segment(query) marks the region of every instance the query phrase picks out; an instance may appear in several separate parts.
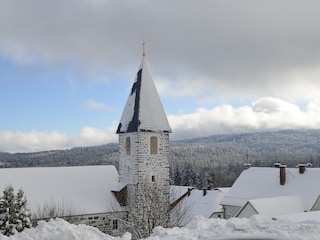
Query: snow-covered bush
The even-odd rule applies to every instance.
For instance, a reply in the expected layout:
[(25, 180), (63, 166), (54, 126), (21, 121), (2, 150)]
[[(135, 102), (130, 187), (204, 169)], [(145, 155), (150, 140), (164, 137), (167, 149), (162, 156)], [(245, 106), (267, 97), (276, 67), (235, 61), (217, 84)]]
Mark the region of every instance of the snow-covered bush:
[(14, 233), (23, 231), (26, 228), (30, 228), (31, 226), (30, 216), (27, 205), (27, 200), (22, 189), (21, 188), (15, 196), (14, 192), (14, 188), (11, 186), (7, 186), (3, 192), (3, 194), (0, 198), (0, 232), (4, 235), (13, 235)]

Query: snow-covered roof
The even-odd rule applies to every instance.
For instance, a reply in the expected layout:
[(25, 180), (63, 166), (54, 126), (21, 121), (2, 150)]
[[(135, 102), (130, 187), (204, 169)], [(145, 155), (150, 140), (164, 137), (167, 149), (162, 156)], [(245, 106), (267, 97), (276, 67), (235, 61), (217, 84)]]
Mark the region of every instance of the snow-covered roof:
[[(192, 217), (199, 215), (208, 218), (213, 214), (211, 213), (220, 212), (223, 210), (220, 204), (221, 200), (228, 190), (230, 188), (220, 188), (222, 189), (207, 190), (204, 196), (204, 190), (193, 189), (190, 193), (190, 196), (185, 197), (182, 201), (182, 204), (188, 204), (190, 207), (190, 211), (189, 215)], [(192, 187), (182, 186), (171, 186), (170, 190), (171, 192), (171, 196), (175, 196), (179, 197), (188, 191)]]
[(281, 215), (274, 218), (277, 219), (287, 220), (291, 222), (300, 223), (302, 223), (307, 224), (305, 223), (314, 224), (320, 224), (320, 211), (313, 211), (309, 212), (303, 212), (291, 214), (283, 215)]
[(253, 214), (249, 216), (245, 214), (245, 208), (250, 205), (256, 212), (256, 214), (261, 214), (266, 216), (273, 217), (280, 215), (296, 213), (300, 212), (304, 212), (304, 208), (300, 197), (298, 196), (282, 196), (284, 197), (280, 197), (262, 198), (249, 200), (247, 204), (241, 209), (237, 215), (239, 217), (243, 216), (245, 217), (249, 217), (253, 215)]
[(299, 174), (299, 168), (286, 168), (286, 180), (284, 185), (280, 185), (279, 175), (280, 177), (279, 168), (257, 167), (251, 167), (251, 168), (244, 170), (235, 182), (228, 193), (225, 196), (221, 202), (224, 205), (240, 206), (241, 207), (248, 201), (252, 199), (295, 195), (300, 196), (305, 210), (308, 211), (313, 207), (320, 193), (320, 189), (318, 185), (320, 181), (320, 168), (307, 168), (303, 174)]
[(144, 131), (157, 132), (172, 132), (170, 127), (165, 113), (151, 75), (149, 71), (148, 67), (144, 58), (139, 68), (136, 78), (134, 82), (125, 106), (117, 131), (117, 133), (134, 132)]
[(120, 209), (119, 205), (111, 191), (113, 187), (117, 185), (118, 181), (118, 173), (115, 167), (111, 166), (88, 166), (66, 167), (50, 167), (28, 168), (6, 168), (0, 169), (0, 188), (1, 194), (5, 186), (12, 185), (16, 191), (21, 188), (24, 192), (29, 204), (31, 211), (36, 211), (39, 206), (49, 205), (53, 203), (70, 207), (79, 214), (100, 213)]

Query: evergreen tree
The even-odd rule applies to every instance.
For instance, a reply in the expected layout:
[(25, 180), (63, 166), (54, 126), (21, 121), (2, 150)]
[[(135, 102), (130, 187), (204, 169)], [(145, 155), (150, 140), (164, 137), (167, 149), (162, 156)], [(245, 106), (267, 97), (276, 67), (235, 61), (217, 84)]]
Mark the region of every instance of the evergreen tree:
[(211, 188), (217, 187), (216, 184), (216, 178), (214, 170), (210, 170), (208, 174), (207, 179), (208, 187)]
[(27, 200), (22, 189), (19, 189), (19, 190), (16, 196), (16, 213), (17, 219), (16, 226), (16, 230), (19, 232), (23, 231), (25, 228), (29, 228), (32, 226), (31, 223), (30, 218), (31, 216), (28, 209), (27, 204)]
[(0, 232), (4, 235), (10, 236), (17, 232), (21, 232), (23, 229), (31, 227), (30, 215), (27, 208), (27, 201), (21, 188), (15, 197), (14, 192), (14, 188), (11, 186), (7, 186), (3, 192), (3, 196), (0, 199)]
[(15, 201), (14, 190), (12, 186), (7, 186), (3, 192), (3, 195), (0, 200), (0, 227), (1, 233), (8, 236), (14, 234), (16, 231), (15, 227), (16, 217)]
[(196, 180), (196, 175), (192, 169), (188, 167), (188, 168), (183, 169), (181, 176), (181, 185), (184, 186), (188, 186), (197, 187)]
[(180, 186), (182, 181), (181, 176), (181, 174), (178, 168), (176, 168), (174, 172), (174, 185), (176, 185)]
[(190, 174), (190, 169), (186, 168), (182, 170), (181, 179), (181, 185), (184, 186), (190, 186), (189, 175), (190, 175), (189, 172)]

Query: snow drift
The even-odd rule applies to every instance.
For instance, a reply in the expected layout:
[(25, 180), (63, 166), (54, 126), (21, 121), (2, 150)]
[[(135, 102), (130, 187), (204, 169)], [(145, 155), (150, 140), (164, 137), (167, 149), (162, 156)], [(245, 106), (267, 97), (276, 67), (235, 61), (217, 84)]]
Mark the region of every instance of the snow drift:
[[(222, 219), (206, 219), (200, 216), (193, 219), (186, 227), (180, 228), (176, 227), (167, 229), (160, 227), (156, 227), (152, 236), (147, 239), (151, 240), (200, 239), (228, 238), (237, 237), (245, 238), (245, 237), (290, 239), (307, 240), (320, 239), (320, 222), (316, 224), (294, 223), (284, 220), (278, 220), (276, 221), (264, 216), (257, 215), (250, 218), (233, 218), (228, 220)], [(131, 236), (128, 232), (121, 237), (113, 237), (102, 233), (96, 228), (84, 225), (73, 225), (61, 219), (55, 219), (48, 222), (40, 221), (36, 228), (26, 230), (10, 237), (0, 235), (0, 240), (89, 240), (130, 240)]]

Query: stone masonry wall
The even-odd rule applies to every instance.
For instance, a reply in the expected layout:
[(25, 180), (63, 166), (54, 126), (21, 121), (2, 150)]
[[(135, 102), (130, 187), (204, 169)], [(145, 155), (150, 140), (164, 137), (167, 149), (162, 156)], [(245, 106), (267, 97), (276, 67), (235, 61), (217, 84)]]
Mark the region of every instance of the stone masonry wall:
[[(127, 230), (127, 217), (128, 215), (126, 211), (121, 211), (117, 212), (110, 212), (104, 213), (88, 214), (78, 215), (63, 217), (59, 217), (73, 224), (83, 224), (95, 227), (99, 229), (100, 231), (113, 236), (120, 236), (124, 234)], [(49, 221), (51, 219), (49, 218), (45, 219), (34, 219), (33, 222), (33, 226), (36, 226), (38, 221), (41, 220)]]
[[(170, 189), (169, 182), (169, 133), (140, 132), (134, 133), (119, 134), (120, 159), (119, 168), (120, 181), (127, 184), (128, 189), (128, 204), (127, 208), (129, 213), (129, 221), (133, 222), (137, 225), (136, 229), (139, 229), (139, 233), (143, 236), (148, 236), (148, 232), (154, 223), (156, 225), (168, 226), (169, 220), (169, 208), (170, 210), (169, 193)], [(150, 137), (157, 137), (158, 149), (157, 154), (150, 154)], [(127, 155), (126, 150), (126, 137), (130, 137), (130, 155)], [(153, 215), (157, 214), (162, 217), (158, 219), (150, 219), (150, 215)], [(157, 209), (158, 213), (154, 213)]]

